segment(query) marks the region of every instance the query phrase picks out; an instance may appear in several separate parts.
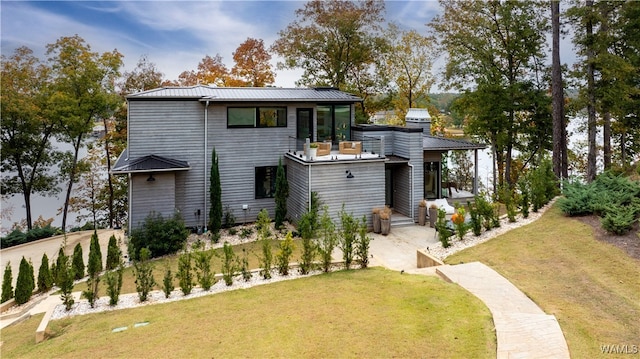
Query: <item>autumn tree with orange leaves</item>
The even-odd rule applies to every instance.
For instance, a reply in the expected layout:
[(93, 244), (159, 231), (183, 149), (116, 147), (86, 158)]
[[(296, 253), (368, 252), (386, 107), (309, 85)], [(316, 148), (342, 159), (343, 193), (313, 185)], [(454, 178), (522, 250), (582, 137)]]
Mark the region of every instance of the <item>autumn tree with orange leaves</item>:
[(246, 38), (248, 39), (240, 45), (233, 54), (233, 58), (235, 62), (235, 66), (231, 70), (232, 77), (229, 82), (229, 86), (239, 86), (262, 87), (273, 84), (275, 80), (275, 75), (270, 65), (271, 55), (265, 49), (263, 39)]
[(183, 71), (178, 77), (178, 81), (168, 82), (167, 84), (178, 86), (192, 86), (200, 84), (207, 85), (213, 85), (222, 87), (226, 85), (228, 78), (229, 71), (222, 61), (222, 57), (217, 53), (214, 58), (208, 55), (205, 56), (198, 65), (197, 71)]

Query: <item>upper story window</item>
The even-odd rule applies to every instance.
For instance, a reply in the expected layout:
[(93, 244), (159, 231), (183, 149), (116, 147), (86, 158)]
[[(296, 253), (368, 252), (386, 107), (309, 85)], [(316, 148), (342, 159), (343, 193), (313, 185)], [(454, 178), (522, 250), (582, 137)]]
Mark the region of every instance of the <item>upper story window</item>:
[(287, 111), (286, 107), (227, 107), (227, 126), (230, 128), (243, 128), (266, 127), (287, 127)]

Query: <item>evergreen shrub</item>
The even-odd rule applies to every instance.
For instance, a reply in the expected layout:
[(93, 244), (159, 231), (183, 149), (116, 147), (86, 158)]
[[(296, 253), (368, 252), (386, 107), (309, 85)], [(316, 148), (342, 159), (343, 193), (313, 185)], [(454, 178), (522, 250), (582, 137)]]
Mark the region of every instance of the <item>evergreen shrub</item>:
[(74, 248), (72, 259), (72, 263), (74, 271), (74, 280), (78, 280), (83, 278), (85, 274), (85, 265), (83, 261), (83, 252), (82, 247), (79, 242)]
[(290, 259), (292, 255), (295, 248), (293, 241), (293, 237), (292, 232), (289, 231), (286, 235), (284, 240), (280, 242), (279, 251), (276, 255), (276, 265), (278, 269), (279, 274), (285, 276), (289, 274), (289, 269)]
[(161, 214), (152, 211), (146, 218), (144, 224), (139, 228), (132, 230), (131, 237), (129, 243), (129, 254), (132, 260), (139, 260), (140, 256), (140, 252), (142, 248), (147, 248), (154, 257), (158, 257), (175, 253), (182, 249), (190, 232), (185, 227), (184, 222), (180, 214), (177, 211), (170, 219), (164, 219)]
[(15, 293), (15, 300), (16, 304), (20, 305), (25, 303), (29, 301), (35, 288), (33, 268), (29, 262), (23, 256), (20, 263), (18, 275), (16, 284)]
[(183, 295), (187, 295), (191, 293), (194, 285), (194, 276), (192, 263), (191, 258), (192, 256), (190, 252), (186, 252), (181, 254), (178, 259), (178, 271), (176, 275)]
[(38, 273), (37, 287), (39, 292), (46, 292), (53, 287), (53, 278), (49, 266), (49, 262), (48, 257), (46, 253), (44, 253), (42, 258), (40, 267)]
[(11, 267), (10, 262), (7, 262), (3, 276), (3, 280), (1, 297), (0, 302), (3, 303), (14, 297), (14, 292), (12, 283), (13, 281), (12, 271)]
[(152, 290), (156, 283), (153, 274), (153, 267), (149, 260), (151, 257), (151, 251), (147, 248), (142, 248), (139, 252), (139, 258), (133, 262), (134, 269), (133, 274), (135, 278), (136, 290), (138, 293), (140, 301), (143, 302), (147, 300), (149, 292)]

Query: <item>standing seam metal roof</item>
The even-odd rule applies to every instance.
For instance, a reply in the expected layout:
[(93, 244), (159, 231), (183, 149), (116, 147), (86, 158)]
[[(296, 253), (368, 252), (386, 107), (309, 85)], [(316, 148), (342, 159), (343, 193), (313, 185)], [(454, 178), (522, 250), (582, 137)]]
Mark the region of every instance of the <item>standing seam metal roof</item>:
[(200, 85), (189, 87), (167, 87), (150, 90), (128, 95), (127, 98), (131, 99), (190, 98), (213, 101), (299, 101), (333, 101), (358, 102), (363, 100), (354, 95), (332, 88), (287, 88), (265, 87), (242, 87), (238, 88), (228, 87), (215, 87)]
[(460, 150), (483, 149), (487, 147), (487, 146), (483, 144), (479, 144), (455, 139), (440, 137), (424, 135), (423, 138), (423, 150)]

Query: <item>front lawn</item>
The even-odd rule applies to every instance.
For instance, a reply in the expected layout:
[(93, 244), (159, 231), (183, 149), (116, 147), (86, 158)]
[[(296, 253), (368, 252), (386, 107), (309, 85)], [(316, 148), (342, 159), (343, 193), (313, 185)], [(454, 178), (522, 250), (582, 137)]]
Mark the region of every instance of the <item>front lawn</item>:
[[(493, 358), (496, 352), (496, 340), (490, 312), (478, 299), (458, 286), (444, 282), (436, 277), (403, 274), (379, 268), (342, 271), (170, 303), (68, 318), (51, 322), (48, 330), (51, 338), (38, 345), (34, 345), (34, 332), (40, 317), (3, 329), (2, 358), (78, 357), (163, 357), (184, 358), (207, 357), (301, 357), (324, 358), (349, 357), (368, 358), (413, 357), (436, 358)], [(128, 326), (126, 331), (112, 333), (113, 328)], [(147, 326), (134, 328), (134, 323), (149, 322)]]

